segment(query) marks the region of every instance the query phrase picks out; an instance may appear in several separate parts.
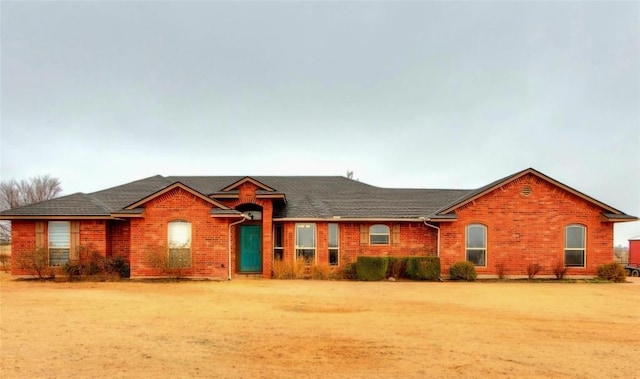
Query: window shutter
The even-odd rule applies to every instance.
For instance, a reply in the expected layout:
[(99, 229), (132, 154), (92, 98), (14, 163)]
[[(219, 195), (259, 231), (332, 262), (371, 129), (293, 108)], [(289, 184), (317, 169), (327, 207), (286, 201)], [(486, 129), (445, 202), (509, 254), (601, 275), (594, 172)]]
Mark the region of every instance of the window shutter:
[(392, 244), (398, 246), (396, 245), (400, 245), (400, 224), (395, 224), (393, 225), (392, 240)]
[(45, 247), (44, 240), (44, 222), (39, 221), (35, 223), (35, 235), (36, 249), (41, 249)]
[(71, 221), (70, 226), (70, 244), (69, 261), (79, 261), (79, 248), (80, 242), (79, 238), (80, 230), (80, 221)]
[(368, 229), (367, 225), (361, 224), (360, 227), (360, 244), (362, 245), (366, 245), (368, 242)]

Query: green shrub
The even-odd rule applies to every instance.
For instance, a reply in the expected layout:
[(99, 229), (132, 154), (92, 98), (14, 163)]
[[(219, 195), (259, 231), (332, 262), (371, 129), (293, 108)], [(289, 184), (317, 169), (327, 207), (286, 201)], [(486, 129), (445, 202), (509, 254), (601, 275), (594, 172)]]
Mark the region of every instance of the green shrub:
[(384, 279), (386, 275), (388, 267), (388, 257), (368, 257), (362, 256), (357, 258), (356, 265), (357, 280), (368, 281), (376, 281)]
[(72, 281), (80, 277), (83, 273), (83, 268), (81, 264), (77, 262), (69, 262), (65, 264), (63, 268), (65, 272), (68, 276), (69, 280)]
[(626, 281), (626, 273), (623, 267), (619, 264), (615, 262), (599, 265), (597, 268), (598, 277), (602, 279), (613, 281), (618, 283)]
[(433, 281), (439, 279), (441, 269), (439, 257), (431, 256), (425, 257), (410, 257), (404, 258), (406, 265), (405, 274), (407, 278), (414, 280), (429, 280)]
[(462, 261), (453, 264), (450, 268), (450, 279), (453, 280), (471, 281), (475, 281), (477, 276), (475, 266), (472, 262), (466, 261)]
[(388, 257), (388, 268), (386, 276), (396, 278), (404, 277), (406, 274), (406, 258), (402, 257)]
[(341, 272), (342, 272), (342, 277), (345, 279), (349, 280), (353, 280), (357, 279), (357, 275), (356, 264), (355, 262), (350, 262), (343, 264)]
[(117, 274), (121, 278), (130, 278), (130, 265), (124, 257), (118, 256), (114, 256), (116, 257), (107, 258), (105, 265), (106, 267), (107, 273), (112, 273)]

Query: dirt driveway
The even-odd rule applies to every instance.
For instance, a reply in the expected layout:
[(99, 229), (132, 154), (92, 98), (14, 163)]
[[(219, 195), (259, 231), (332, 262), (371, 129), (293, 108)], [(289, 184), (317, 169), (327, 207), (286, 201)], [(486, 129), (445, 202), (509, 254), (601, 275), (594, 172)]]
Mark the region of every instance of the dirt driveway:
[(138, 282), (99, 283), (49, 283), (8, 281), (5, 273), (0, 288), (1, 378), (105, 377), (310, 378), (329, 377), (352, 378), (496, 377), (513, 378), (541, 377), (566, 378), (628, 378), (636, 369), (640, 348), (638, 329), (640, 322), (640, 286), (636, 284), (544, 283), (473, 283), (357, 282), (240, 280), (229, 282), (142, 283)]
[(631, 283), (636, 285), (640, 285), (640, 277), (627, 277), (627, 281)]

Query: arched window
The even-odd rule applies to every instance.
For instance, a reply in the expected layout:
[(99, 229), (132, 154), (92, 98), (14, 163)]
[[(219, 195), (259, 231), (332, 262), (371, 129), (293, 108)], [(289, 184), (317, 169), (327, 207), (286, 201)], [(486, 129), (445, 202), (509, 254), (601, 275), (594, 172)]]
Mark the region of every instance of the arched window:
[(187, 268), (191, 267), (191, 223), (181, 220), (177, 220), (168, 223), (168, 266), (171, 268)]
[(487, 227), (481, 224), (471, 224), (466, 227), (466, 260), (471, 262), (478, 266), (486, 266), (487, 242)]
[(389, 245), (390, 239), (390, 228), (386, 225), (381, 224), (377, 224), (371, 226), (369, 230), (369, 241), (371, 245)]
[(565, 267), (585, 267), (586, 243), (586, 229), (583, 225), (575, 224), (566, 226), (565, 231), (565, 254), (564, 263)]

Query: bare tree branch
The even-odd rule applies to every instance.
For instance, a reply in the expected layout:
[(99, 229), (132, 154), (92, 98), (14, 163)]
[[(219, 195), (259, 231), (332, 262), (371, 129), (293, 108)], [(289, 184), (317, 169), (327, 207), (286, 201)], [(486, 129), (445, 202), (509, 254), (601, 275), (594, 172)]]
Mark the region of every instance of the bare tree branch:
[(0, 241), (8, 241), (10, 240), (11, 232), (11, 225), (10, 221), (7, 221), (3, 220), (1, 221), (0, 222)]
[[(27, 180), (22, 180), (19, 182), (14, 179), (0, 183), (0, 211), (4, 210), (17, 208), (23, 206), (55, 198), (63, 191), (59, 179), (46, 175), (33, 177)], [(0, 221), (0, 240), (9, 240), (11, 231), (9, 222)]]

